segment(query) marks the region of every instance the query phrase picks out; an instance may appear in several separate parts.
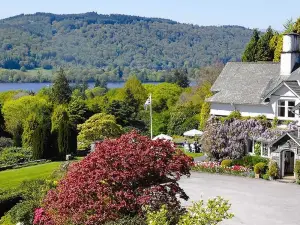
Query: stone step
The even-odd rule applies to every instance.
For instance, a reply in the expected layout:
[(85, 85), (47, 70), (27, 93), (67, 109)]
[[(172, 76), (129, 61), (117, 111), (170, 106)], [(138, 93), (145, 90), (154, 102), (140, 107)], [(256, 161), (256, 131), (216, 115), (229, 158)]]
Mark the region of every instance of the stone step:
[(294, 179), (286, 179), (282, 178), (284, 179), (277, 179), (278, 182), (285, 183), (294, 183), (297, 181)]

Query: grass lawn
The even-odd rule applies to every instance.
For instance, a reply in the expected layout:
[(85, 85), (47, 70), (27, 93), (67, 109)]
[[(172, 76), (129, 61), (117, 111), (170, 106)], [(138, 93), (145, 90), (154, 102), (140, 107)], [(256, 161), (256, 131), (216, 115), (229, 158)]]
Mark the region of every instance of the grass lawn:
[(191, 157), (195, 158), (196, 157), (200, 157), (204, 155), (204, 153), (197, 153), (185, 152), (185, 154)]
[(38, 165), (27, 167), (2, 171), (0, 173), (0, 189), (6, 190), (9, 189), (18, 187), (22, 181), (40, 178), (44, 178), (52, 174), (52, 172), (60, 166), (61, 162), (52, 162), (50, 163), (49, 163)]

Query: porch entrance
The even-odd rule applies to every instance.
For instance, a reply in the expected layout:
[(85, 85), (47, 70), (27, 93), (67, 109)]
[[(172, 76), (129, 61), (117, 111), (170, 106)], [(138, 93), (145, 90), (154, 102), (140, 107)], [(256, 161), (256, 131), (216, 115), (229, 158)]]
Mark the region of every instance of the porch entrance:
[(295, 153), (293, 151), (289, 150), (284, 150), (286, 151), (282, 151), (282, 170), (282, 177), (293, 178), (294, 178), (294, 169), (295, 157)]

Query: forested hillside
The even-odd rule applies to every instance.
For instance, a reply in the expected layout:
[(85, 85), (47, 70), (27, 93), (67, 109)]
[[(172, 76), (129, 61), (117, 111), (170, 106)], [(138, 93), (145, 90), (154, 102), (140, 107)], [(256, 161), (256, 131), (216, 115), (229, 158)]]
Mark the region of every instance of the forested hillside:
[(93, 13), (66, 15), (58, 15), (46, 13), (37, 13), (33, 15), (20, 15), (2, 20), (0, 20), (0, 67), (7, 70), (0, 70), (0, 81), (4, 82), (29, 81), (42, 81), (51, 80), (51, 76), (41, 73), (33, 73), (36, 75), (28, 78), (25, 72), (38, 68), (49, 70), (62, 66), (66, 69), (69, 79), (80, 80), (92, 80), (96, 77), (105, 77), (112, 81), (121, 80), (134, 73), (142, 80), (164, 80), (170, 70), (177, 68), (185, 68), (190, 70), (218, 62), (225, 63), (229, 61), (240, 61), (243, 49), (251, 36), (252, 30), (237, 26), (213, 26), (203, 27), (194, 25), (178, 23), (170, 20), (121, 15), (102, 15), (92, 12)]

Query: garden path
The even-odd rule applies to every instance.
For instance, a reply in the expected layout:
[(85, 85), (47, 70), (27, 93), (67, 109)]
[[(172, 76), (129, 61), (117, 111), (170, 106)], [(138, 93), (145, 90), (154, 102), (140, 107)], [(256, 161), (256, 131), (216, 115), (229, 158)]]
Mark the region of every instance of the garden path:
[(300, 186), (296, 184), (286, 184), (273, 181), (268, 181), (241, 177), (204, 173), (192, 172), (191, 178), (182, 178), (179, 183), (181, 187), (185, 190), (190, 199), (188, 202), (184, 202), (185, 205), (190, 205), (192, 201), (197, 201), (202, 199), (206, 200), (216, 196), (220, 196), (230, 201), (232, 205), (231, 211), (235, 214), (234, 218), (220, 223), (223, 225), (288, 225), (299, 225), (300, 190)]

